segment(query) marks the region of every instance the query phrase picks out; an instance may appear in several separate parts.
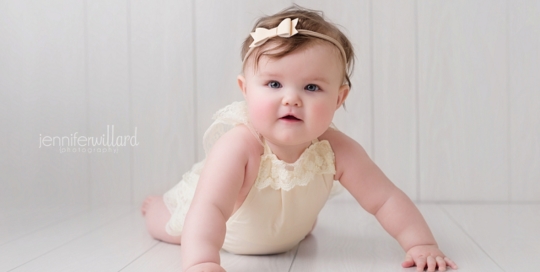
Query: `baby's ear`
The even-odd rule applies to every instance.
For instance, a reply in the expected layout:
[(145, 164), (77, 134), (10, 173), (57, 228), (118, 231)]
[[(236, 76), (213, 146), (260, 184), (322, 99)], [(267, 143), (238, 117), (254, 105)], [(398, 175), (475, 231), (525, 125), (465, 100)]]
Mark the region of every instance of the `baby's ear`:
[(337, 105), (336, 109), (340, 109), (338, 108), (342, 106), (345, 101), (349, 93), (350, 89), (349, 85), (347, 84), (343, 84), (338, 91), (338, 98)]
[(237, 79), (238, 85), (244, 96), (246, 95), (246, 82), (245, 77), (241, 74), (239, 75), (238, 75)]

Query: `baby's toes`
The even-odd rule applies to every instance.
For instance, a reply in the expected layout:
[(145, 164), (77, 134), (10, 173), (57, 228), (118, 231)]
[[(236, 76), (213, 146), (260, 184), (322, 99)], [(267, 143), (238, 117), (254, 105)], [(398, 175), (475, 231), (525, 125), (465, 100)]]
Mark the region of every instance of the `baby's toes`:
[(148, 209), (148, 202), (145, 200), (141, 206), (141, 212), (144, 217), (146, 213), (146, 212)]
[(143, 216), (145, 216), (147, 211), (148, 211), (149, 207), (151, 207), (152, 203), (159, 199), (159, 196), (149, 196), (144, 200), (142, 205), (141, 208), (141, 212)]

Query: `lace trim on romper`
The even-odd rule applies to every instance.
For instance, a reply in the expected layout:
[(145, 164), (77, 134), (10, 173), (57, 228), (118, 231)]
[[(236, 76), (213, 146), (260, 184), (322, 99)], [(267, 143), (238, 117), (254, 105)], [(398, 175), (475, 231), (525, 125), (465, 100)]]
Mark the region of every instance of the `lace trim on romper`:
[(316, 175), (327, 174), (335, 174), (334, 155), (328, 141), (322, 141), (314, 140), (310, 146), (303, 152), (296, 162), (292, 163), (288, 163), (281, 160), (271, 151), (268, 145), (264, 144), (265, 152), (261, 157), (261, 161), (258, 176), (255, 182), (256, 188), (260, 190), (270, 186), (273, 190), (281, 190), (289, 191), (296, 186), (306, 186)]

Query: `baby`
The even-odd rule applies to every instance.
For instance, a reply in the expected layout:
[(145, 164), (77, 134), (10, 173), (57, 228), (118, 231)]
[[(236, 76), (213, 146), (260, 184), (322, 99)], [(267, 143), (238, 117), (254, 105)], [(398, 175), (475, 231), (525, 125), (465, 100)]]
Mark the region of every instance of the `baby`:
[(362, 146), (333, 126), (332, 121), (335, 111), (343, 105), (351, 88), (350, 76), (353, 66), (354, 54), (350, 41), (338, 28), (326, 21), (319, 13), (295, 6), (274, 15), (259, 19), (251, 35), (246, 38), (242, 47), (243, 71), (238, 77), (238, 84), (246, 100), (229, 105), (214, 114), (215, 121), (206, 132), (203, 140), (207, 157), (184, 175), (182, 181), (161, 197), (149, 197), (144, 201), (142, 209), (149, 233), (155, 238), (169, 243), (181, 244), (183, 271), (225, 271), (220, 265), (220, 249), (239, 254), (273, 254), (290, 250), (309, 234), (315, 226), (317, 216), (327, 200), (336, 181), (348, 190), (363, 208), (375, 216), (386, 231), (395, 238), (407, 253), (402, 267), (417, 266), (418, 270), (446, 270), (447, 266), (457, 269), (456, 264), (442, 253), (424, 219), (410, 199), (387, 178), (368, 156)]

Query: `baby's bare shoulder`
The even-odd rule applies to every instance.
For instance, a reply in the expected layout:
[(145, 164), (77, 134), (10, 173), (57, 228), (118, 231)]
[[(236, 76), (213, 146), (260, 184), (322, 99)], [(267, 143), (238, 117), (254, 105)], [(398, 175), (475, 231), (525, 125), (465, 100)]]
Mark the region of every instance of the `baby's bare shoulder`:
[(343, 173), (350, 169), (357, 169), (365, 163), (370, 163), (371, 161), (368, 155), (362, 146), (356, 141), (342, 132), (329, 128), (324, 134), (319, 137), (319, 140), (327, 140), (330, 144), (335, 156), (336, 168), (336, 178), (338, 181)]
[(226, 156), (230, 156), (234, 154), (245, 156), (249, 158), (255, 155), (260, 156), (264, 150), (262, 146), (259, 142), (254, 134), (244, 125), (238, 125), (228, 131), (219, 138), (211, 149), (210, 154), (217, 152)]
[(357, 151), (361, 148), (363, 150), (362, 146), (356, 141), (342, 132), (331, 128), (330, 128), (324, 133), (319, 138), (319, 140), (327, 140), (330, 144), (334, 152), (339, 154), (352, 152)]

